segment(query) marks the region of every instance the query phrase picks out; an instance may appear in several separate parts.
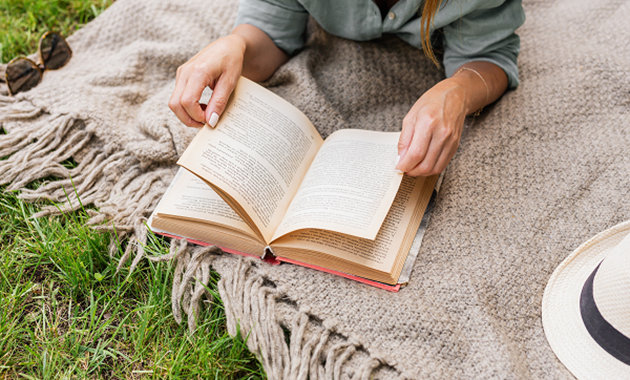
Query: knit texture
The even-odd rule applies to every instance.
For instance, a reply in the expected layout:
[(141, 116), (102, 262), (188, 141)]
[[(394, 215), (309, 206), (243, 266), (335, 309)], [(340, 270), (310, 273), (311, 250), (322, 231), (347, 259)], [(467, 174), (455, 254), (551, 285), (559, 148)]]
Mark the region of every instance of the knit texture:
[[(262, 261), (222, 254), (217, 248), (199, 248), (174, 240), (171, 254), (150, 260), (177, 260), (173, 293), (174, 318), (195, 328), (201, 298), (208, 297), (200, 282), (207, 281), (212, 268), (220, 273), (219, 292), (225, 306), (230, 333), (248, 335), (248, 347), (259, 356), (270, 379), (572, 379), (572, 375), (556, 360), (545, 339), (540, 318), (540, 305), (546, 280), (564, 257), (589, 237), (630, 217), (630, 136), (627, 132), (630, 112), (629, 39), (630, 3), (622, 0), (524, 0), (528, 20), (519, 31), (523, 48), (519, 60), (521, 85), (467, 124), (458, 152), (448, 168), (409, 285), (396, 294), (290, 264), (270, 267)], [(46, 198), (65, 203), (68, 209), (80, 207), (77, 198), (97, 206), (90, 223), (130, 241), (119, 265), (136, 265), (142, 258), (146, 232), (142, 224), (156, 205), (176, 171), (175, 162), (197, 131), (181, 124), (166, 106), (174, 86), (175, 70), (205, 45), (230, 31), (237, 7), (236, 1), (167, 0), (119, 0), (104, 13), (68, 39), (75, 55), (64, 69), (45, 73), (41, 85), (16, 97), (0, 96), (0, 124), (7, 133), (0, 137), (0, 181), (29, 200)], [(420, 52), (391, 36), (363, 44), (333, 37), (311, 24), (307, 46), (264, 84), (305, 112), (324, 137), (340, 127), (396, 131), (416, 99), (444, 75)], [(23, 189), (28, 182), (51, 175), (60, 179), (34, 190)], [(80, 165), (68, 171), (61, 163), (72, 157)], [(54, 208), (42, 210), (41, 215), (59, 212)]]

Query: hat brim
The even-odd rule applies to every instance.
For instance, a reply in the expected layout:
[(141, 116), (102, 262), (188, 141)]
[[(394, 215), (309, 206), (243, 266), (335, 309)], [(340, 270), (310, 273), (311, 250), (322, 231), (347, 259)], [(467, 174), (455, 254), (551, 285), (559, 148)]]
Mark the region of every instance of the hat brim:
[(585, 282), (599, 264), (609, 253), (630, 231), (630, 221), (626, 221), (598, 234), (579, 247), (558, 266), (550, 278), (544, 292), (542, 304), (542, 319), (544, 331), (551, 347), (556, 355), (575, 377), (581, 380), (608, 379), (630, 379), (630, 366), (616, 359), (599, 346), (592, 338), (584, 325), (580, 310), (580, 296)]

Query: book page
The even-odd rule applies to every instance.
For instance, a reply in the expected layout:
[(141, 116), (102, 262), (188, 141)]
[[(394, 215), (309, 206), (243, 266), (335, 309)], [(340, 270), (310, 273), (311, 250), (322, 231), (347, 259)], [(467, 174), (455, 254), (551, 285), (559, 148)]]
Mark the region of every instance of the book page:
[(193, 174), (189, 172), (184, 168), (180, 168), (173, 182), (173, 187), (169, 189), (167, 193), (156, 210), (156, 215), (163, 217), (169, 217), (178, 219), (193, 220), (226, 226), (233, 229), (242, 231), (246, 234), (253, 237), (258, 237), (257, 235), (216, 192), (203, 181)]
[(338, 131), (329, 136), (321, 147), (278, 229), (274, 235), (274, 239), (291, 232), (302, 229), (323, 229), (374, 240), (393, 202), (403, 177), (395, 168), (400, 132), (380, 132), (348, 129)]
[(155, 214), (150, 218), (152, 232), (167, 236), (185, 238), (191, 243), (204, 246), (209, 245), (215, 245), (225, 250), (232, 250), (261, 257), (265, 251), (266, 244), (262, 243), (260, 239), (253, 238), (245, 234), (235, 230), (214, 224), (203, 223), (195, 220), (185, 220), (177, 219), (166, 216), (163, 217)]
[(405, 239), (408, 227), (414, 217), (426, 177), (404, 177), (400, 188), (379, 232), (374, 240), (370, 240), (322, 230), (302, 230), (291, 233), (278, 239), (272, 246), (276, 254), (312, 264), (352, 273), (352, 268), (341, 268), (338, 263), (327, 265), (325, 257), (296, 256), (295, 251), (299, 249), (325, 253), (327, 255), (353, 264), (387, 273), (391, 270), (401, 246)]
[(230, 196), (251, 219), (266, 242), (270, 241), (300, 183), (323, 141), (310, 121), (296, 108), (270, 91), (247, 79), (241, 77), (216, 128), (205, 126), (200, 130), (178, 163)]

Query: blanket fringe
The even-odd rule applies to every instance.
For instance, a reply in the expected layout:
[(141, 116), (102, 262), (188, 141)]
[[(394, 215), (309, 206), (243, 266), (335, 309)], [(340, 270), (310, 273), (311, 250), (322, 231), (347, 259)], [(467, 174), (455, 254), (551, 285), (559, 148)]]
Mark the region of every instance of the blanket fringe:
[[(394, 369), (387, 361), (369, 353), (361, 344), (337, 331), (336, 322), (330, 320), (320, 321), (304, 309), (300, 310), (288, 299), (285, 288), (277, 286), (256, 271), (261, 263), (254, 259), (241, 259), (231, 273), (222, 276), (218, 283), (218, 289), (225, 308), (228, 332), (235, 337), (239, 332), (249, 348), (261, 361), (269, 379), (322, 380), (342, 379), (344, 372), (351, 372), (360, 379), (372, 379), (377, 371), (382, 368)], [(180, 324), (183, 320), (182, 310), (186, 315), (189, 331), (194, 334), (204, 295), (211, 301), (213, 296), (207, 291), (212, 262), (223, 253), (218, 247), (190, 247), (185, 239), (172, 239), (170, 254), (146, 258), (156, 261), (177, 260), (173, 284), (172, 303), (174, 319)], [(409, 375), (397, 374), (397, 379), (406, 379)]]
[[(60, 115), (55, 117), (45, 118), (27, 128), (17, 130), (0, 138), (0, 157), (11, 155), (8, 159), (0, 162), (0, 185), (12, 183), (9, 190), (18, 189), (20, 184), (25, 184), (31, 181), (42, 178), (40, 171), (52, 167), (63, 172), (65, 168), (58, 163), (70, 157), (63, 154), (59, 145), (67, 135), (74, 123), (73, 115)], [(75, 135), (70, 137), (74, 140), (81, 136), (79, 131), (79, 136)], [(63, 148), (67, 149), (69, 145), (65, 144)]]
[[(0, 158), (6, 158), (0, 162), (0, 185), (6, 185), (9, 191), (20, 190), (19, 198), (29, 201), (44, 199), (54, 202), (55, 206), (44, 206), (34, 217), (60, 214), (80, 209), (85, 205), (94, 204), (100, 211), (86, 210), (91, 217), (88, 223), (98, 230), (109, 231), (114, 234), (109, 249), (110, 257), (121, 247), (120, 242), (125, 239), (128, 243), (118, 266), (119, 271), (135, 252), (135, 255), (129, 269), (130, 274), (145, 255), (144, 250), (147, 240), (147, 230), (144, 225), (150, 210), (154, 209), (174, 174), (173, 168), (158, 168), (144, 172), (135, 156), (124, 151), (108, 154), (108, 149), (95, 142), (96, 137), (89, 131), (97, 128), (73, 114), (47, 115), (27, 101), (0, 95), (0, 124), (18, 122), (20, 128), (12, 128), (8, 134), (0, 135)], [(64, 166), (64, 162), (75, 156), (80, 151), (83, 155), (79, 166), (70, 169)], [(58, 178), (35, 189), (24, 188), (31, 182), (52, 176)], [(31, 118), (27, 124), (20, 122)]]
[[(77, 167), (70, 169), (63, 166), (63, 162), (69, 159), (86, 147), (93, 137), (91, 133), (87, 132), (83, 121), (77, 119), (76, 115), (65, 114), (43, 117), (24, 128), (12, 130), (9, 134), (0, 136), (0, 157), (10, 156), (5, 160), (0, 162), (0, 185), (7, 185), (7, 190), (20, 190), (20, 198), (30, 201), (41, 199), (47, 199), (62, 205), (61, 207), (49, 206), (43, 208), (35, 217), (61, 213), (81, 208), (82, 204), (88, 204), (106, 198), (108, 191), (102, 187), (104, 180), (101, 170), (104, 165), (116, 159), (116, 154), (105, 160), (106, 154), (100, 150), (91, 150)], [(62, 179), (47, 183), (34, 190), (23, 188), (30, 182), (51, 176)]]
[(117, 271), (120, 271), (134, 252), (135, 254), (127, 272), (132, 273), (144, 257), (148, 257), (145, 253), (144, 247), (147, 245), (148, 233), (146, 222), (151, 212), (157, 205), (173, 176), (173, 170), (169, 168), (161, 168), (151, 172), (145, 173), (141, 171), (138, 164), (134, 164), (125, 172), (120, 177), (117, 182), (108, 192), (110, 196), (107, 200), (101, 202), (97, 201), (93, 203), (99, 208), (99, 212), (90, 211), (92, 218), (87, 222), (97, 230), (109, 231), (113, 233), (114, 237), (110, 243), (109, 252), (112, 257), (120, 247), (120, 242), (126, 239), (128, 243), (123, 255), (119, 260)]

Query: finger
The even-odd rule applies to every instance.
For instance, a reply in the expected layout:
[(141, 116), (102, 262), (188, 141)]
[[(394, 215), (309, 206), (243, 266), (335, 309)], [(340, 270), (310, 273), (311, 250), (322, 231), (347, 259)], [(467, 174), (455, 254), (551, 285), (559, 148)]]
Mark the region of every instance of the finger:
[(204, 111), (199, 103), (203, 90), (212, 82), (211, 78), (200, 75), (193, 75), (188, 80), (181, 96), (180, 102), (188, 116), (195, 121), (202, 124), (206, 122)]
[(411, 110), (404, 119), (401, 134), (399, 138), (398, 147), (398, 160), (396, 165), (396, 169), (400, 170), (400, 164), (401, 160), (405, 157), (408, 148), (412, 141), (414, 133), (414, 129), (416, 118), (416, 113), (412, 114)]
[(414, 126), (413, 131), (413, 136), (411, 142), (408, 146), (404, 155), (400, 160), (397, 169), (406, 173), (415, 168), (419, 163), (423, 161), (428, 151), (430, 143), (432, 139), (432, 134), (431, 129), (423, 125), (424, 126)]
[(168, 103), (169, 107), (175, 114), (181, 122), (190, 127), (200, 127), (204, 125), (196, 121), (191, 118), (183, 107), (181, 103), (181, 98), (187, 83), (186, 76), (182, 74), (183, 69), (181, 67), (177, 70), (176, 83), (175, 88)]
[(406, 172), (406, 174), (414, 177), (419, 176), (427, 176), (439, 173), (440, 171), (436, 172), (436, 166), (441, 155), (444, 150), (444, 146), (441, 141), (436, 138), (432, 138), (429, 145), (426, 155), (423, 159), (417, 166)]
[(230, 96), (236, 85), (238, 75), (234, 75), (233, 73), (224, 73), (218, 80), (214, 86), (212, 95), (206, 108), (205, 115), (207, 122), (211, 127), (215, 127), (220, 117), (225, 109)]

